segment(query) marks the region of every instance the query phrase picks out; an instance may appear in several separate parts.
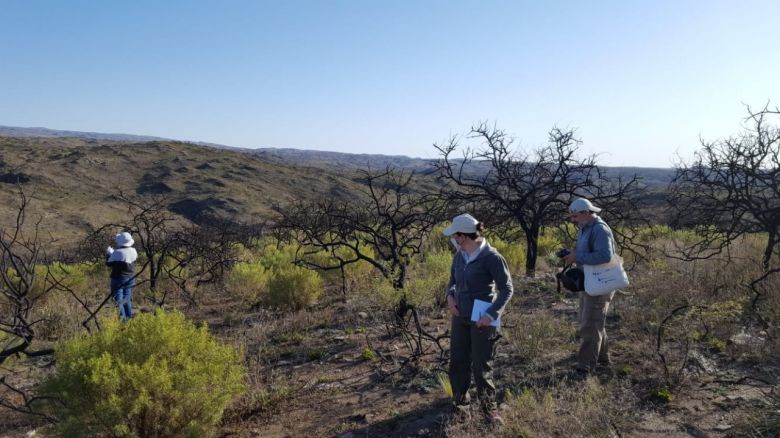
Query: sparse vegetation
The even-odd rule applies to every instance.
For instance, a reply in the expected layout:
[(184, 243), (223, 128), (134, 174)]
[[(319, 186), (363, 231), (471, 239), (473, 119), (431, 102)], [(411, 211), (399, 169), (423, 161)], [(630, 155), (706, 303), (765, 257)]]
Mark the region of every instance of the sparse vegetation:
[[(0, 382), (1, 425), (11, 431), (39, 428), (42, 434), (184, 435), (336, 435), (347, 432), (394, 436), (444, 433), (455, 438), (480, 435), (485, 428), (476, 422), (453, 425), (440, 420), (452, 391), (446, 376), (449, 321), (443, 301), (452, 258), (452, 247), (432, 218), (406, 249), (393, 245), (393, 210), (399, 200), (421, 201), (409, 213), (422, 206), (447, 206), (434, 198), (423, 196), (436, 184), (422, 176), (398, 180), (399, 174), (363, 173), (375, 191), (373, 199), (356, 176), (311, 173), (185, 144), (158, 142), (141, 145), (84, 145), (74, 140), (57, 148), (42, 148), (39, 140), (27, 140), (19, 144), (0, 139), (0, 151), (18, 148), (2, 160), (53, 166), (47, 176), (63, 184), (36, 192), (37, 209), (55, 209), (59, 214), (49, 226), (64, 232), (63, 246), (82, 217), (85, 230), (120, 221), (122, 208), (113, 198), (98, 202), (106, 211), (93, 212), (85, 200), (89, 189), (106, 185), (102, 172), (111, 172), (123, 150), (132, 149), (149, 174), (129, 177), (141, 198), (168, 187), (169, 206), (179, 234), (151, 295), (148, 271), (140, 273), (136, 296), (140, 317), (122, 326), (110, 301), (85, 327), (84, 320), (107, 297), (106, 271), (95, 244), (59, 261), (54, 255), (38, 258), (26, 291), (32, 302), (24, 318), (33, 333), (27, 351), (43, 355), (7, 354)], [(539, 263), (529, 266), (527, 240), (521, 228), (510, 222), (490, 227), (488, 240), (504, 254), (513, 274), (516, 293), (503, 318), (503, 334), (495, 361), (495, 380), (503, 396), (505, 426), (492, 432), (497, 436), (625, 436), (656, 421), (676, 431), (683, 420), (710, 433), (714, 408), (733, 436), (772, 436), (779, 433), (776, 393), (780, 300), (776, 251), (766, 260), (767, 230), (747, 230), (707, 257), (691, 257), (691, 249), (721, 232), (717, 226), (675, 228), (665, 224), (618, 229), (643, 250), (625, 254), (633, 284), (613, 301), (607, 322), (613, 365), (579, 381), (569, 372), (576, 346), (576, 296), (555, 291), (556, 249), (570, 245), (574, 230), (557, 217), (541, 224), (533, 250)], [(306, 192), (294, 205), (309, 207), (304, 218), (291, 214), (281, 228), (230, 222), (230, 232), (213, 239), (196, 231), (211, 233), (227, 229), (193, 222), (196, 211), (226, 212), (244, 219), (270, 212), (268, 198), (286, 206), (305, 187), (323, 179), (329, 181), (321, 192)], [(20, 277), (6, 262), (0, 304), (0, 349), (15, 348), (28, 332), (14, 329), (9, 284), (18, 286)], [(78, 173), (88, 158), (98, 167), (81, 185), (66, 183), (65, 169)], [(56, 200), (70, 190), (73, 203), (85, 202), (83, 212)], [(292, 219), (303, 220), (312, 233), (302, 238)], [(362, 210), (344, 207), (358, 197), (368, 201)], [(325, 217), (349, 211), (351, 223)], [(368, 230), (357, 225), (385, 221), (383, 227)], [(27, 185), (42, 177), (32, 165)], [(57, 348), (55, 366), (45, 352)], [(210, 193), (199, 180), (214, 180)], [(202, 254), (212, 251), (222, 254), (212, 260)], [(366, 206), (378, 209), (375, 215), (365, 215)], [(35, 394), (56, 397), (49, 400), (33, 398)], [(141, 178), (161, 183), (139, 185)], [(209, 327), (195, 328), (187, 318)], [(523, 277), (531, 267), (536, 278)], [(357, 252), (346, 244), (360, 242)], [(706, 397), (714, 403), (696, 404)]]
[(64, 343), (57, 353), (57, 372), (43, 383), (40, 393), (51, 399), (48, 408), (60, 421), (57, 428), (63, 436), (105, 435), (118, 436), (211, 436), (230, 399), (244, 392), (245, 369), (240, 365), (238, 352), (229, 346), (220, 346), (204, 327), (197, 328), (181, 314), (159, 311), (154, 314), (141, 314), (126, 324), (116, 321), (109, 323), (98, 333), (79, 336)]

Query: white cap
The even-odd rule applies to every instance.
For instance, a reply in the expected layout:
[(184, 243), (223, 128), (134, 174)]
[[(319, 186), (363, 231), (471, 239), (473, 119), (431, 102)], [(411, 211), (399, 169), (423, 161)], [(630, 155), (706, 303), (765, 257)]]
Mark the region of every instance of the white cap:
[(454, 218), (451, 225), (446, 228), (443, 232), (444, 236), (449, 236), (456, 233), (461, 233), (468, 234), (477, 232), (477, 224), (479, 223), (475, 218), (468, 214), (463, 214)]
[(595, 206), (588, 200), (584, 198), (577, 198), (570, 204), (569, 209), (570, 212), (574, 213), (582, 211), (589, 211), (597, 213), (601, 211), (602, 209)]
[(133, 238), (129, 232), (123, 232), (116, 235), (116, 242), (119, 247), (129, 247), (133, 246), (134, 242)]

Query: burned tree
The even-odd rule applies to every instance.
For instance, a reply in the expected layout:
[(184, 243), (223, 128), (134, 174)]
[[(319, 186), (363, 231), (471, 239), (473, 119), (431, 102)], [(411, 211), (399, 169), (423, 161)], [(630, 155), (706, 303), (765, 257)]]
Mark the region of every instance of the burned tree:
[(237, 252), (235, 244), (239, 242), (246, 243), (247, 239), (260, 234), (258, 229), (215, 218), (203, 218), (199, 224), (192, 224), (184, 227), (174, 235), (172, 249), (169, 253), (169, 263), (164, 265), (165, 274), (179, 289), (184, 297), (191, 306), (197, 304), (198, 295), (197, 291), (204, 285), (220, 283), (237, 259)]
[(759, 284), (780, 271), (778, 261), (780, 250), (780, 127), (776, 124), (780, 118), (780, 109), (765, 107), (756, 113), (748, 109), (747, 126), (739, 135), (722, 140), (708, 142), (701, 140), (701, 148), (690, 163), (681, 162), (677, 167), (675, 176), (670, 186), (669, 206), (673, 216), (672, 225), (679, 227), (695, 228), (700, 239), (685, 247), (679, 248), (683, 259), (690, 260), (710, 258), (723, 253), (733, 242), (749, 234), (763, 233), (766, 237), (761, 259), (762, 274), (751, 283), (750, 287), (755, 294), (753, 302), (754, 308), (761, 295)]
[(319, 269), (340, 269), (347, 265), (361, 261), (371, 264), (398, 289), (403, 289), (408, 267), (412, 256), (419, 253), (424, 240), (434, 226), (443, 219), (443, 206), (439, 200), (427, 194), (416, 192), (414, 185), (414, 173), (388, 168), (383, 171), (360, 171), (358, 180), (364, 184), (363, 196), (349, 201), (331, 199), (307, 202), (302, 201), (289, 206), (279, 206), (275, 208), (282, 218), (278, 225), (289, 236), (295, 239), (303, 250), (301, 260), (305, 262), (307, 256), (323, 250), (333, 255), (330, 264), (313, 263)]
[(529, 152), (513, 148), (514, 140), (501, 130), (482, 123), (471, 128), (466, 138), (478, 140), (477, 147), (463, 147), (458, 137), (452, 137), (446, 144), (434, 145), (442, 155), (435, 165), (441, 179), (451, 184), (446, 197), (451, 201), (476, 205), (491, 213), (480, 217), (488, 226), (514, 224), (521, 229), (526, 241), (526, 275), (532, 278), (535, 274), (539, 236), (543, 226), (556, 225), (564, 220), (567, 206), (572, 197), (586, 197), (608, 210), (613, 223), (630, 219), (629, 215), (637, 211), (636, 205), (640, 188), (636, 175), (625, 180), (620, 176), (612, 178), (597, 166), (594, 156), (579, 158), (578, 153), (581, 142), (575, 136), (574, 131), (555, 128), (550, 131), (548, 144)]
[(0, 365), (11, 355), (22, 354), (30, 356), (52, 353), (52, 349), (35, 352), (28, 351), (35, 337), (34, 326), (42, 321), (31, 321), (32, 310), (36, 303), (56, 288), (57, 282), (43, 263), (44, 255), (43, 250), (44, 246), (39, 239), (39, 227), (40, 221), (34, 224), (29, 235), (24, 230), (28, 205), (28, 199), (22, 190), (19, 190), (20, 203), (14, 226), (9, 229), (4, 227), (0, 227), (0, 311), (0, 331), (4, 334), (0, 352)]
[[(325, 200), (298, 203), (288, 207), (276, 207), (282, 217), (278, 226), (288, 236), (296, 240), (302, 250), (300, 262), (323, 269), (341, 269), (350, 264), (363, 261), (372, 265), (387, 279), (391, 281), (394, 288), (403, 291), (408, 269), (413, 256), (420, 253), (424, 241), (435, 225), (443, 220), (444, 205), (438, 197), (416, 191), (415, 174), (387, 167), (384, 171), (375, 172), (370, 170), (360, 172), (358, 181), (364, 184), (363, 196), (349, 201)], [(435, 345), (443, 352), (440, 342), (446, 335), (437, 337), (426, 332), (422, 327), (419, 314), (415, 306), (409, 303), (405, 293), (393, 310), (393, 326), (406, 341), (411, 351), (411, 356), (403, 361), (403, 366), (426, 353), (424, 343)], [(311, 261), (307, 257), (323, 250), (332, 255), (328, 264)]]
[[(34, 312), (36, 305), (52, 292), (58, 288), (59, 282), (45, 264), (44, 244), (39, 240), (39, 230), (40, 220), (29, 228), (25, 225), (28, 206), (28, 198), (20, 188), (19, 193), (20, 202), (15, 219), (15, 223), (10, 227), (0, 226), (0, 365), (13, 356), (37, 357), (52, 354), (55, 350), (48, 348), (33, 350), (33, 343), (36, 337), (36, 325), (46, 321), (42, 319), (35, 319)], [(34, 410), (31, 405), (39, 398), (29, 396), (10, 382), (7, 375), (1, 375), (0, 380), (0, 406), (22, 413), (41, 416), (51, 421), (51, 418)]]
[(170, 259), (176, 243), (176, 232), (180, 230), (176, 225), (174, 217), (167, 208), (167, 199), (163, 197), (156, 197), (148, 199), (132, 197), (120, 191), (112, 197), (127, 206), (127, 220), (122, 222), (105, 224), (92, 232), (85, 241), (86, 252), (93, 258), (102, 257), (102, 253), (97, 253), (102, 250), (108, 242), (112, 241), (112, 232), (123, 231), (129, 231), (138, 243), (139, 253), (143, 255), (141, 268), (136, 274), (136, 278), (144, 271), (148, 272), (149, 287), (152, 301), (159, 305), (163, 305), (167, 297), (166, 291), (159, 292), (158, 285), (166, 269), (166, 264)]

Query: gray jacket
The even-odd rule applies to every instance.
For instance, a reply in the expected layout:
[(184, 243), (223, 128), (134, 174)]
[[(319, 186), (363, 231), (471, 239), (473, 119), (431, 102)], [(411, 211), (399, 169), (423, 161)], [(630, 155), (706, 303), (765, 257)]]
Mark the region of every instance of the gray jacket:
[(446, 293), (455, 297), (459, 312), (462, 317), (470, 318), (475, 298), (493, 303), (486, 312), (495, 320), (500, 317), (513, 293), (513, 285), (506, 261), (496, 249), (486, 243), (485, 247), (468, 265), (460, 251), (454, 255), (451, 270), (451, 274)]

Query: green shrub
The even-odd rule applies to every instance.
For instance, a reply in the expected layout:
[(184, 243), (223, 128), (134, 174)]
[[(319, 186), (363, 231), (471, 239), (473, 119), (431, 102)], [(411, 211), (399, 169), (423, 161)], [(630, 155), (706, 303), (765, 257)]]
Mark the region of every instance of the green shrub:
[(538, 238), (537, 249), (539, 257), (541, 258), (551, 254), (555, 254), (559, 250), (565, 246), (559, 235), (551, 229), (544, 229), (542, 233)]
[(712, 337), (709, 342), (709, 346), (712, 351), (719, 352), (725, 350), (726, 346), (726, 342), (716, 337)]
[(323, 359), (325, 356), (325, 351), (321, 349), (317, 348), (313, 348), (315, 349), (311, 349), (306, 352), (306, 356), (309, 361), (317, 361)]
[(317, 272), (297, 266), (289, 265), (274, 272), (268, 284), (268, 294), (265, 300), (267, 304), (273, 307), (286, 308), (294, 310), (298, 310), (308, 305), (314, 304), (322, 292), (323, 286), (321, 278)]
[(41, 393), (64, 403), (50, 403), (47, 408), (62, 421), (56, 426), (61, 436), (170, 437), (196, 437), (212, 435), (228, 402), (245, 391), (244, 379), (246, 372), (240, 362), (239, 353), (230, 346), (219, 345), (204, 326), (197, 328), (180, 313), (166, 313), (159, 309), (155, 314), (142, 314), (124, 324), (112, 320), (101, 332), (82, 335), (63, 344), (57, 354), (57, 372), (42, 384)]
[(515, 274), (524, 273), (526, 269), (526, 245), (515, 242), (508, 242), (496, 237), (492, 237), (488, 239), (489, 244), (497, 249), (501, 255), (505, 258), (511, 274)]
[(280, 335), (275, 338), (277, 342), (284, 343), (300, 344), (305, 340), (305, 335), (301, 333), (296, 331), (291, 333), (285, 333)]
[(650, 392), (650, 398), (657, 402), (663, 403), (667, 403), (671, 402), (673, 398), (673, 394), (671, 392), (666, 386), (662, 386), (655, 389)]
[[(413, 265), (409, 278), (405, 286), (405, 291), (409, 302), (419, 307), (433, 307), (444, 304), (446, 287), (449, 280), (452, 260), (452, 255), (450, 251), (434, 251), (425, 255), (424, 259)], [(392, 287), (388, 282), (384, 282), (387, 289), (382, 292), (389, 301), (385, 304), (392, 305), (397, 304), (401, 297), (400, 293), (392, 291)]]
[(227, 277), (226, 288), (231, 295), (252, 306), (258, 304), (267, 295), (271, 274), (267, 271), (265, 267), (258, 263), (238, 262)]
[(260, 264), (267, 270), (274, 270), (282, 269), (295, 263), (296, 258), (297, 248), (295, 245), (285, 244), (280, 246), (278, 245), (268, 244), (263, 249), (263, 254), (259, 261)]
[(371, 349), (367, 347), (361, 351), (361, 353), (360, 358), (364, 361), (371, 361), (375, 359), (376, 357), (376, 353)]

